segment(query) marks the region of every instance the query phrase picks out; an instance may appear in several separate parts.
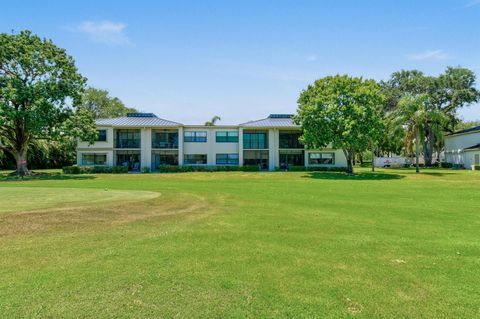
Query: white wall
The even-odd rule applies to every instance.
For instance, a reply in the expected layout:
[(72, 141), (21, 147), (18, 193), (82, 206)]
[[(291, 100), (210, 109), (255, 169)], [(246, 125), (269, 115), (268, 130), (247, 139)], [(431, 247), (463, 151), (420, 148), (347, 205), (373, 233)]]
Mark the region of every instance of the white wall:
[[(337, 150), (331, 149), (325, 148), (327, 149), (315, 150), (305, 150), (305, 166), (314, 167), (347, 167), (347, 163), (345, 155), (342, 150)], [(314, 165), (310, 165), (308, 159), (308, 154), (311, 153), (316, 153), (319, 152), (323, 152), (334, 153), (335, 155), (335, 160), (333, 165), (328, 164)]]
[[(200, 126), (198, 127), (189, 127), (184, 129), (185, 132), (202, 131), (207, 131), (207, 142), (183, 142), (183, 154), (207, 154), (207, 165), (216, 165), (216, 154), (239, 154), (239, 143), (216, 143), (216, 131), (234, 131), (238, 132), (237, 128), (208, 127)], [(183, 141), (183, 133), (181, 137)]]
[(150, 168), (151, 166), (152, 142), (152, 129), (150, 128), (143, 128), (140, 133), (141, 137), (141, 168), (146, 167)]
[(92, 153), (99, 154), (106, 154), (107, 156), (107, 166), (114, 166), (113, 150), (109, 149), (104, 149), (99, 148), (95, 149), (91, 149), (87, 150), (77, 151), (77, 165), (81, 166), (82, 164), (82, 154), (94, 154)]
[(94, 144), (90, 145), (86, 142), (82, 141), (78, 141), (77, 148), (78, 149), (98, 149), (113, 148), (114, 136), (113, 132), (113, 128), (109, 127), (99, 127), (96, 129), (104, 129), (108, 132), (106, 138), (108, 139), (104, 142), (95, 142)]
[(445, 161), (449, 163), (456, 164), (461, 164), (468, 168), (473, 164), (473, 156), (471, 151), (467, 152), (463, 152), (464, 149), (480, 143), (480, 132), (474, 132), (472, 133), (462, 134), (450, 136), (445, 136)]

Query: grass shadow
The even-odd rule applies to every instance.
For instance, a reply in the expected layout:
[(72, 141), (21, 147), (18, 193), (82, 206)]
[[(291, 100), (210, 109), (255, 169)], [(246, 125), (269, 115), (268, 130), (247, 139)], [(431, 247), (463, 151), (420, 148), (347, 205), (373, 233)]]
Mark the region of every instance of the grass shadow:
[(405, 176), (399, 174), (372, 172), (366, 172), (358, 173), (350, 175), (342, 172), (307, 172), (307, 175), (301, 176), (304, 178), (308, 178), (328, 180), (388, 180), (396, 180), (404, 178)]
[(34, 175), (21, 177), (19, 176), (8, 174), (0, 174), (0, 181), (21, 181), (42, 180), (89, 180), (97, 178), (92, 175), (70, 175), (59, 173), (34, 173)]

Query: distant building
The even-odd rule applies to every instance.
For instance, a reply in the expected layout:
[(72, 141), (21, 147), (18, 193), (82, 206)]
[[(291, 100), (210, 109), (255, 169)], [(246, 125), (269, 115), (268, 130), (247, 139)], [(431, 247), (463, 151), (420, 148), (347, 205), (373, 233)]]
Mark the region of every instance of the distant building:
[(477, 126), (450, 134), (445, 137), (445, 161), (452, 164), (462, 166), (468, 169), (473, 165), (480, 165), (480, 126)]
[(130, 113), (125, 117), (97, 120), (98, 138), (93, 145), (80, 141), (77, 147), (77, 164), (84, 166), (127, 166), (133, 171), (146, 167), (156, 170), (162, 165), (212, 165), (258, 166), (265, 170), (273, 170), (277, 167), (288, 165), (305, 166), (347, 167), (346, 160), (343, 151), (327, 148), (319, 150), (308, 150), (297, 140), (301, 134), (300, 126), (293, 123), (291, 114), (272, 114), (266, 118), (237, 125), (218, 125), (214, 126), (196, 125), (186, 125), (162, 119), (151, 113)]

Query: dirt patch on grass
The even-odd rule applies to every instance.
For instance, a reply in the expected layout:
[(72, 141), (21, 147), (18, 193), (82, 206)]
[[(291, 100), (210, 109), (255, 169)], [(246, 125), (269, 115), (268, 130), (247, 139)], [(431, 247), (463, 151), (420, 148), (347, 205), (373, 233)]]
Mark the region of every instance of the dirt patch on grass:
[(39, 210), (28, 212), (11, 213), (0, 217), (0, 237), (8, 236), (32, 234), (42, 232), (54, 231), (59, 232), (63, 231), (74, 232), (97, 230), (100, 228), (109, 228), (152, 218), (164, 217), (206, 212), (209, 206), (205, 199), (197, 195), (188, 194), (176, 194), (175, 198), (158, 197), (141, 201), (128, 201), (117, 203), (101, 203), (94, 205), (79, 206), (76, 204), (71, 207), (66, 206), (60, 208)]

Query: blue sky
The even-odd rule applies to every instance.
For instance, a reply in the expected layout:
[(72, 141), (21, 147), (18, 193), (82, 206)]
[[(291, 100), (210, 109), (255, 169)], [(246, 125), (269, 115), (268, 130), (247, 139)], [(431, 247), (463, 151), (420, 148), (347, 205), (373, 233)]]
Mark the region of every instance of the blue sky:
[[(41, 36), (50, 38), (74, 57), (81, 73), (89, 79), (89, 85), (108, 90), (127, 104), (143, 111), (153, 112), (162, 117), (188, 124), (202, 123), (217, 114), (223, 118), (220, 124), (233, 124), (264, 117), (270, 113), (295, 113), (299, 92), (316, 79), (331, 74), (347, 74), (382, 80), (399, 69), (418, 69), (428, 74), (437, 75), (448, 66), (460, 66), (473, 69), (480, 77), (480, 0), (392, 1), (357, 0), (345, 1), (224, 1), (42, 1), (10, 1), (2, 4), (3, 15), (0, 21), (0, 31), (30, 29)], [(480, 104), (460, 110), (460, 115), (467, 120), (480, 120)]]

